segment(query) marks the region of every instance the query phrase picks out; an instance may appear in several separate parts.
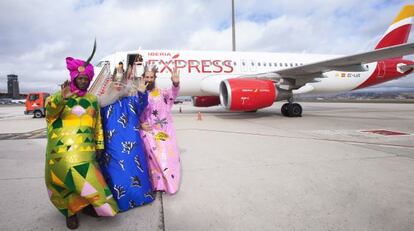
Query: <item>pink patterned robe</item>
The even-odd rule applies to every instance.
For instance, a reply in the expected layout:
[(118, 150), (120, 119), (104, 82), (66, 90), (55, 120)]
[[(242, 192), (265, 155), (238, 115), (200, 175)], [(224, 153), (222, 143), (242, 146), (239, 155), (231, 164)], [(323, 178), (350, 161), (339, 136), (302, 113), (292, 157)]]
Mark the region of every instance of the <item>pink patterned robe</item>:
[(141, 122), (148, 122), (152, 129), (153, 130), (148, 132), (140, 130), (142, 139), (144, 144), (148, 159), (149, 169), (153, 189), (157, 191), (164, 191), (168, 194), (173, 194), (178, 191), (180, 184), (180, 162), (179, 151), (172, 119), (171, 110), (180, 88), (172, 86), (172, 89), (160, 89), (156, 88), (148, 94), (148, 105), (141, 116)]

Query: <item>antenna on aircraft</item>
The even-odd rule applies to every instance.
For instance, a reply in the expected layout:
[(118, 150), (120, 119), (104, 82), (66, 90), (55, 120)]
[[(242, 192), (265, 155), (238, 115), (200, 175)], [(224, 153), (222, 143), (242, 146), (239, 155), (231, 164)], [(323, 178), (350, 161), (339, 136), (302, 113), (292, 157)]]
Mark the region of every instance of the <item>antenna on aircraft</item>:
[(236, 47), (235, 34), (235, 15), (234, 4), (234, 0), (232, 0), (232, 51), (236, 51)]

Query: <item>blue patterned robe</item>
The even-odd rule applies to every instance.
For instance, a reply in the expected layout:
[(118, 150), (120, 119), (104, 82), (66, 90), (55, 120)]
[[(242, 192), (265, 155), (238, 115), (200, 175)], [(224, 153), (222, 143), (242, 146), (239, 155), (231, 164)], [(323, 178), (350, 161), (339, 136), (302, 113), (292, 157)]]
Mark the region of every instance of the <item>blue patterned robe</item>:
[(139, 117), (148, 104), (148, 94), (138, 93), (138, 96), (132, 96), (124, 97), (112, 104), (101, 108), (101, 113), (105, 138), (105, 150), (99, 161), (104, 176), (111, 190), (120, 210), (123, 211), (145, 204), (152, 202), (154, 200), (148, 170), (146, 157), (138, 129), (139, 127)]

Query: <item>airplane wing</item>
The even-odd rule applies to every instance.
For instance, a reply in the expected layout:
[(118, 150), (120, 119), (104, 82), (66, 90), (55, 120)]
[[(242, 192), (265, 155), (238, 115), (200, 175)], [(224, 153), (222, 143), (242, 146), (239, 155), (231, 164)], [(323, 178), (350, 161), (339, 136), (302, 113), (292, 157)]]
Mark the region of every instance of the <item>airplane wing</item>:
[[(336, 70), (337, 71), (351, 72), (356, 71), (367, 71), (365, 64), (381, 60), (412, 54), (414, 54), (414, 42), (405, 44), (393, 46), (362, 53), (327, 60), (304, 65), (275, 71), (248, 75), (228, 76), (213, 76), (216, 78), (205, 78), (201, 84), (201, 90), (206, 94), (218, 95), (220, 82), (229, 78), (253, 78), (274, 80), (282, 88), (289, 90), (299, 89), (307, 83), (318, 82), (318, 78), (324, 78), (323, 73)], [(406, 71), (414, 67), (408, 66), (400, 66), (401, 71)]]
[(335, 70), (356, 71), (361, 71), (365, 68), (360, 65), (390, 58), (402, 56), (410, 54), (414, 54), (414, 43), (407, 43), (409, 44), (398, 45), (384, 48), (363, 53), (342, 57), (314, 63), (297, 67), (276, 71), (274, 72), (282, 76), (299, 76), (317, 74), (324, 72)]
[[(412, 54), (414, 54), (414, 42), (405, 44), (393, 46), (362, 53), (327, 60), (290, 68), (264, 73), (252, 75), (240, 76), (238, 77), (251, 77), (265, 79), (279, 80), (281, 84), (285, 84), (290, 86), (289, 89), (297, 89), (303, 86), (307, 83), (315, 82), (319, 81), (315, 78), (323, 78), (322, 73), (330, 71), (344, 71), (348, 72), (359, 71), (367, 71), (365, 64), (381, 60)], [(406, 67), (402, 70), (407, 70), (411, 67)]]

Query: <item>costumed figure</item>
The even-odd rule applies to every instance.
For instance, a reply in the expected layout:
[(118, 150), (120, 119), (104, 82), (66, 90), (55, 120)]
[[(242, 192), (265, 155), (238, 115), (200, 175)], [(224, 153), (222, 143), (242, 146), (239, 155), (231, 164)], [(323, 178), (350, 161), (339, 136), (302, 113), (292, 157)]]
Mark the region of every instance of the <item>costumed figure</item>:
[(145, 81), (137, 78), (127, 79), (119, 79), (115, 76), (105, 93), (100, 95), (99, 99), (103, 121), (103, 126), (105, 137), (105, 149), (99, 161), (103, 174), (107, 182), (111, 189), (120, 211), (125, 211), (129, 209), (149, 203), (154, 200), (151, 184), (148, 173), (147, 161), (139, 131), (139, 118), (148, 103), (148, 94), (146, 91)]
[(117, 214), (118, 208), (113, 196), (102, 175), (95, 158), (104, 148), (100, 111), (96, 96), (86, 92), (94, 75), (93, 66), (89, 63), (96, 49), (95, 41), (93, 52), (86, 62), (81, 60), (70, 57), (66, 58), (67, 69), (70, 73), (70, 82), (66, 81), (62, 86), (62, 90), (47, 98), (46, 105), (46, 116), (48, 140), (47, 144), (45, 170), (45, 180), (50, 199), (53, 204), (66, 218), (67, 227), (73, 229), (78, 228), (77, 212), (82, 211), (94, 216), (113, 216)]
[(145, 65), (144, 70), (143, 77), (148, 85), (147, 89), (149, 92), (148, 101), (148, 105), (141, 117), (141, 136), (144, 142), (147, 154), (152, 184), (154, 191), (163, 191), (169, 194), (173, 194), (178, 191), (180, 184), (180, 158), (171, 112), (172, 107), (179, 92), (179, 72), (175, 69), (171, 74), (172, 86), (170, 89), (160, 89), (156, 87), (155, 83), (157, 71), (157, 67)]

